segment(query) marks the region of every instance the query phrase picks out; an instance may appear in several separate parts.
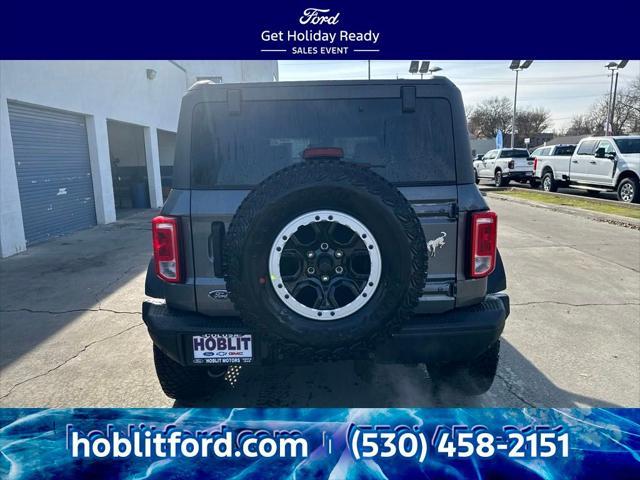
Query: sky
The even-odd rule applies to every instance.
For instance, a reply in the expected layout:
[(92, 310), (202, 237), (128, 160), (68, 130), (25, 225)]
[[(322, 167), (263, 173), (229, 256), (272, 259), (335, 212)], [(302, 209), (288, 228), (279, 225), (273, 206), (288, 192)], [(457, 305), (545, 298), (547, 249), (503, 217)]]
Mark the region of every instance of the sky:
[[(608, 94), (610, 86), (610, 76), (604, 65), (610, 61), (564, 61), (536, 60), (529, 68), (519, 74), (517, 107), (542, 107), (551, 112), (552, 124), (551, 129), (561, 130), (568, 127), (574, 115), (586, 113), (591, 105), (601, 97)], [(439, 66), (443, 70), (435, 74), (448, 77), (461, 89), (466, 109), (484, 99), (497, 96), (513, 99), (515, 75), (508, 67), (511, 61), (494, 61), (468, 60), (446, 61), (431, 61), (431, 66)], [(283, 60), (278, 62), (280, 81), (348, 79), (367, 79), (367, 61), (336, 61), (320, 60), (298, 61)], [(371, 61), (371, 79), (406, 78), (413, 77), (408, 71), (410, 60)], [(640, 61), (632, 60), (624, 69), (620, 70), (618, 88), (623, 88), (640, 75)]]

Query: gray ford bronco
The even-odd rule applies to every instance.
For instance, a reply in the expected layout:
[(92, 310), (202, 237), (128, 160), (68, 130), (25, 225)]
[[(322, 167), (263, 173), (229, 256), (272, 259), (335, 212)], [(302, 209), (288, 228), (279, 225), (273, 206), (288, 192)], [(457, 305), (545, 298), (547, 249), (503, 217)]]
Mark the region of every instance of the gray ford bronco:
[(505, 273), (496, 246), (497, 220), (475, 185), (463, 103), (458, 89), (444, 77), (426, 80), (299, 82), (215, 85), (207, 82), (197, 82), (183, 98), (177, 135), (173, 188), (160, 214), (152, 223), (154, 256), (147, 272), (146, 295), (157, 299), (143, 302), (143, 317), (152, 340), (156, 370), (162, 388), (169, 397), (185, 399), (212, 394), (234, 365), (304, 364), (349, 359), (359, 362), (425, 364), (435, 387), (448, 386), (468, 395), (482, 394), (493, 384), (499, 356), (499, 339), (509, 312)]

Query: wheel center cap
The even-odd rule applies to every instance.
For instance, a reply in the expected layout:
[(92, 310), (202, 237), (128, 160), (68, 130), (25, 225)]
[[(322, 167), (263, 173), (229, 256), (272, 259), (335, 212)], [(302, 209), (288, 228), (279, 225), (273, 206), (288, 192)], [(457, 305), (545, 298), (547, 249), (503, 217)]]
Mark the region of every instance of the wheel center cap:
[(333, 267), (333, 263), (331, 259), (326, 256), (323, 256), (319, 258), (318, 263), (318, 270), (322, 273), (328, 273), (332, 271)]

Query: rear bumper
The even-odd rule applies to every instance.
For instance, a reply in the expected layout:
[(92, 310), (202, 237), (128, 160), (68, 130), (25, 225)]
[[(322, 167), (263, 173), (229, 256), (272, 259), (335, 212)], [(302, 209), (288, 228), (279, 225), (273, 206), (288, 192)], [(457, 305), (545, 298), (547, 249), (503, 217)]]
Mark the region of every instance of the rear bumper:
[[(372, 351), (354, 352), (353, 358), (365, 358), (374, 355), (377, 363), (406, 363), (462, 361), (475, 359), (500, 337), (510, 311), (508, 295), (501, 293), (486, 295), (484, 302), (468, 307), (455, 309), (442, 314), (414, 316), (389, 338), (381, 341)], [(312, 361), (306, 356), (283, 355), (277, 344), (260, 338), (237, 317), (209, 317), (194, 313), (174, 310), (162, 304), (145, 301), (143, 305), (143, 318), (154, 344), (175, 361), (183, 365), (193, 365), (193, 355), (191, 349), (192, 335), (217, 334), (252, 334), (254, 338), (253, 364), (267, 364), (285, 361), (289, 364), (308, 364)]]
[(504, 178), (508, 178), (512, 180), (528, 180), (534, 177), (534, 172), (532, 171), (503, 171), (503, 176)]

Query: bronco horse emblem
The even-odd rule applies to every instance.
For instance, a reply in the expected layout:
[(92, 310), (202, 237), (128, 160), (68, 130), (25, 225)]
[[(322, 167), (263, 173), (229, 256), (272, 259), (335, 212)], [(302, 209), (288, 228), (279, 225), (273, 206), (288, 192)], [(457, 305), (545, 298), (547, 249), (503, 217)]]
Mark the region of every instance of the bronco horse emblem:
[(427, 242), (427, 248), (428, 252), (431, 257), (435, 256), (436, 250), (441, 248), (445, 246), (445, 237), (447, 236), (446, 232), (441, 232), (441, 236)]

